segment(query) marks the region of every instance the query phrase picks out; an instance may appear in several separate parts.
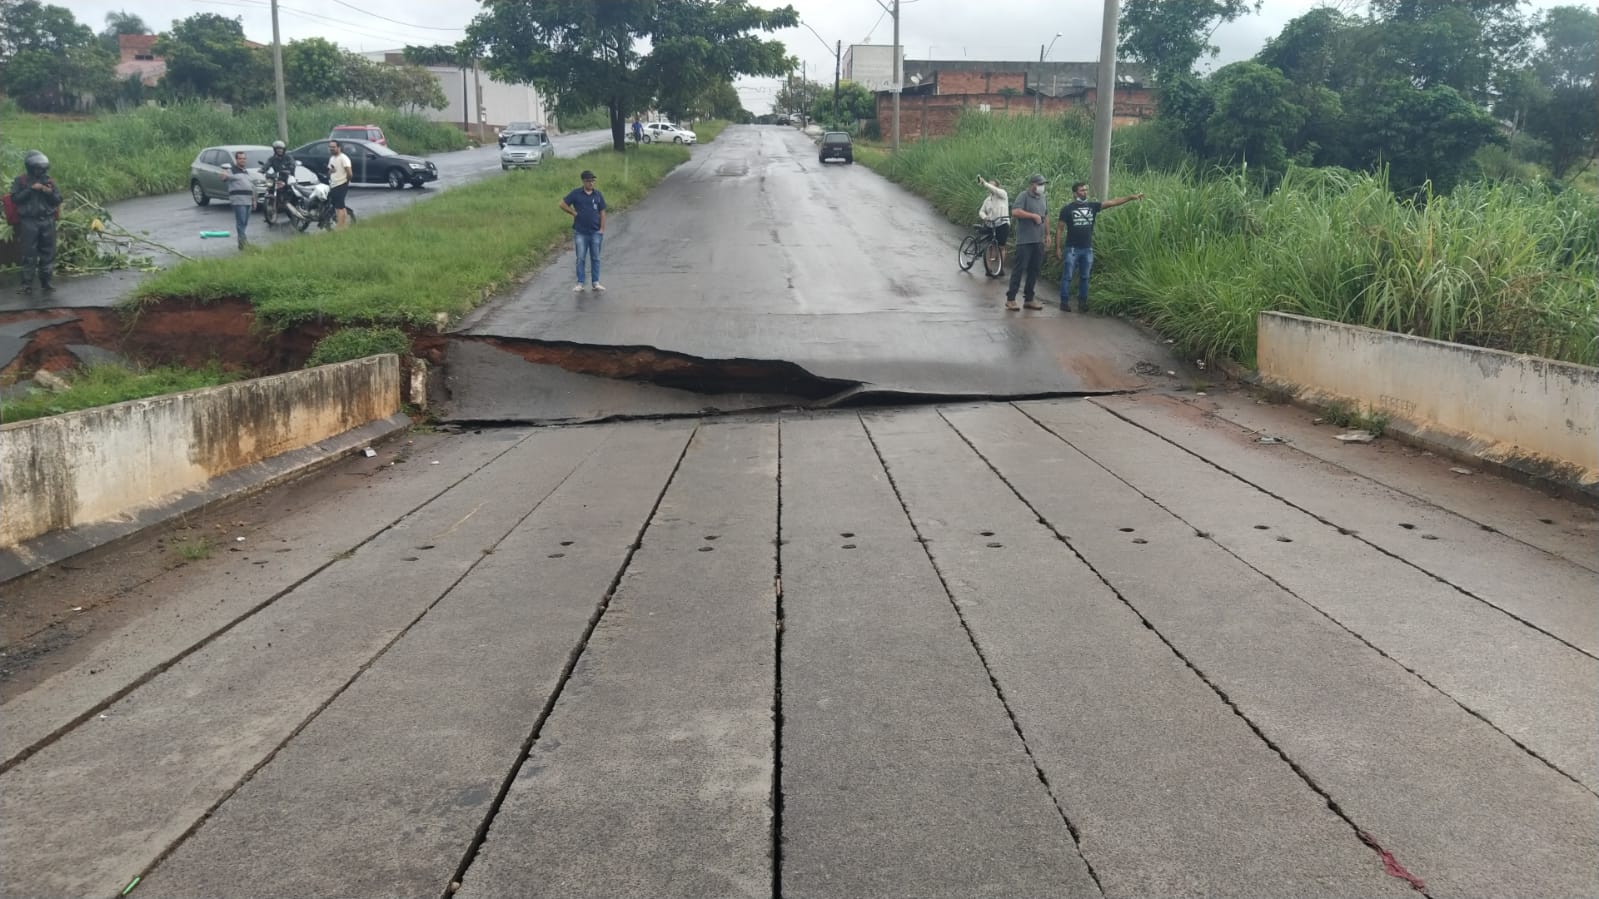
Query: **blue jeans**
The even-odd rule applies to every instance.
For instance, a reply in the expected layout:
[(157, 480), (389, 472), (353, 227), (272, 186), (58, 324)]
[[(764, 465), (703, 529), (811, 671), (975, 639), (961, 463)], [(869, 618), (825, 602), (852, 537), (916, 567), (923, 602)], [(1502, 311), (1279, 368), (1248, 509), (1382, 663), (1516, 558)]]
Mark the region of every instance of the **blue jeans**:
[(600, 276), (600, 254), (603, 241), (603, 234), (598, 232), (588, 233), (574, 231), (574, 242), (576, 250), (576, 278), (578, 285), (585, 282), (585, 260), (589, 261), (591, 274), (590, 283), (598, 283)]
[(1093, 252), (1091, 247), (1066, 247), (1060, 284), (1060, 300), (1063, 307), (1067, 302), (1069, 295), (1069, 287), (1075, 273), (1080, 273), (1078, 297), (1080, 307), (1087, 303), (1090, 277), (1093, 260)]
[(249, 205), (233, 205), (237, 239), (241, 247), (245, 240), (247, 227), (253, 207)]

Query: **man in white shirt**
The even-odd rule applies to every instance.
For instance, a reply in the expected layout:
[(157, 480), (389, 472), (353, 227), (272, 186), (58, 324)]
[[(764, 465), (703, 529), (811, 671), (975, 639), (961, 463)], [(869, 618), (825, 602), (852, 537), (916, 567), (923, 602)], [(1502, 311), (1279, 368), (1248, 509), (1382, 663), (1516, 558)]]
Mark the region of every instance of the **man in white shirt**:
[(347, 222), (346, 197), (353, 170), (353, 166), (349, 157), (342, 152), (339, 142), (335, 140), (329, 140), (329, 155), (328, 170), (330, 190), (329, 199), (336, 213), (336, 227), (342, 229)]

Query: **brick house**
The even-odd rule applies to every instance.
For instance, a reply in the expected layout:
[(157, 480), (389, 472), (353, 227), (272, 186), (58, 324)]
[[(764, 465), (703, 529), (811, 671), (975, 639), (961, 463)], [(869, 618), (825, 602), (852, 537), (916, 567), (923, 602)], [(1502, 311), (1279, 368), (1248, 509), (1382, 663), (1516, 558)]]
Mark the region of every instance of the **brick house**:
[[(957, 118), (966, 110), (1012, 115), (1058, 115), (1077, 108), (1092, 116), (1098, 104), (1097, 62), (1018, 62), (963, 60), (906, 60), (904, 64), (905, 86), (900, 99), (900, 131), (902, 141), (952, 133)], [(1152, 118), (1156, 110), (1156, 91), (1147, 85), (1147, 73), (1142, 65), (1118, 64), (1113, 122), (1119, 126)], [(877, 121), (882, 135), (892, 133), (892, 93), (880, 90), (877, 96)]]
[(115, 75), (118, 81), (138, 77), (144, 86), (154, 87), (164, 74), (166, 67), (165, 60), (154, 55), (154, 46), (158, 39), (157, 35), (118, 35), (119, 60), (115, 67)]

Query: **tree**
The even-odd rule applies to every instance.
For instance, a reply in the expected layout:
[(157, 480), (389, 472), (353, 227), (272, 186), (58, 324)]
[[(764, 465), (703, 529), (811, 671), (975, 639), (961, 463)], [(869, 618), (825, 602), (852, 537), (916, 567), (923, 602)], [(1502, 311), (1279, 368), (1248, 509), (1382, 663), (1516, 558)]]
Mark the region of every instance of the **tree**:
[(166, 58), (166, 71), (161, 83), (163, 92), (170, 98), (203, 98), (219, 100), (240, 107), (264, 104), (271, 98), (273, 82), (271, 64), (265, 52), (246, 43), (241, 21), (212, 13), (201, 13), (173, 22), (172, 30), (159, 36), (154, 52)]
[(852, 125), (859, 120), (876, 118), (876, 96), (866, 87), (857, 83), (847, 82), (840, 85), (836, 104), (831, 89), (824, 88), (814, 103), (812, 113), (816, 119), (834, 125)]
[(1236, 163), (1245, 162), (1268, 176), (1279, 176), (1286, 171), (1290, 158), (1290, 150), (1306, 120), (1306, 110), (1293, 101), (1294, 87), (1279, 71), (1256, 62), (1239, 62), (1220, 68), (1210, 79), (1214, 106), (1206, 124), (1206, 139), (1212, 154), (1218, 158)]
[(324, 38), (316, 37), (291, 41), (283, 47), (282, 58), (286, 95), (300, 102), (324, 101), (348, 96), (346, 52)]
[(24, 108), (34, 111), (63, 111), (74, 107), (86, 97), (109, 94), (113, 87), (114, 59), (98, 45), (92, 29), (77, 22), (71, 11), (61, 7), (44, 5), (34, 0), (0, 0), (0, 79), (5, 93), (15, 98)]
[(781, 42), (763, 40), (751, 33), (796, 26), (799, 15), (790, 7), (770, 11), (750, 6), (745, 0), (483, 0), (483, 9), (470, 26), (467, 39), (487, 50), (487, 69), (502, 79), (531, 83), (552, 96), (558, 109), (573, 112), (602, 107), (608, 112), (615, 150), (624, 150), (626, 116), (630, 111), (653, 105), (683, 108), (707, 82), (730, 81), (737, 75), (780, 75), (792, 67)]
[(106, 27), (100, 32), (99, 37), (103, 47), (110, 53), (115, 55), (120, 53), (119, 37), (123, 35), (145, 35), (151, 33), (147, 25), (138, 15), (122, 11), (115, 11), (106, 13), (105, 20)]
[(774, 111), (796, 115), (810, 116), (818, 98), (826, 91), (831, 90), (818, 82), (791, 77), (779, 89), (774, 99)]
[(1451, 87), (1439, 86), (1418, 90), (1406, 82), (1394, 80), (1361, 86), (1342, 95), (1348, 139), (1343, 151), (1346, 168), (1366, 168), (1387, 164), (1391, 185), (1398, 191), (1415, 191), (1430, 181), (1436, 193), (1448, 193), (1468, 169), (1475, 153), (1487, 144), (1502, 142), (1495, 119)]
[(1538, 139), (1547, 149), (1546, 161), (1554, 178), (1563, 179), (1574, 167), (1595, 157), (1599, 127), (1599, 93), (1595, 86), (1595, 72), (1599, 65), (1599, 14), (1588, 8), (1565, 6), (1547, 10), (1535, 27), (1541, 44), (1516, 84), (1519, 90), (1506, 92), (1502, 99), (1513, 104), (1527, 133)]
[(1220, 49), (1209, 42), (1217, 27), (1246, 13), (1259, 11), (1261, 0), (1129, 0), (1123, 5), (1119, 26), (1121, 38), (1118, 49), (1120, 54), (1149, 66), (1160, 84), (1172, 77), (1189, 74), (1200, 57), (1214, 57)]

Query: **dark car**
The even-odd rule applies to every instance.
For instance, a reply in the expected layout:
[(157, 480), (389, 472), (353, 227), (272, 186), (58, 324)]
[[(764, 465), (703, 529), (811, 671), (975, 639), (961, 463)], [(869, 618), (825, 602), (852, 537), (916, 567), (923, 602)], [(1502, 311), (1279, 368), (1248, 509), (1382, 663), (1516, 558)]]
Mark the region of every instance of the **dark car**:
[[(350, 158), (352, 165), (352, 182), (359, 184), (385, 184), (394, 189), (400, 189), (409, 184), (418, 188), (439, 178), (433, 163), (417, 157), (397, 153), (385, 146), (366, 141), (340, 138), (339, 142), (344, 153)], [(291, 151), (290, 155), (299, 163), (319, 175), (326, 174), (329, 156), (328, 139), (310, 142)]]
[(841, 159), (847, 164), (853, 164), (853, 151), (852, 140), (849, 134), (845, 132), (825, 132), (822, 137), (820, 144), (819, 161), (825, 163), (830, 159)]

